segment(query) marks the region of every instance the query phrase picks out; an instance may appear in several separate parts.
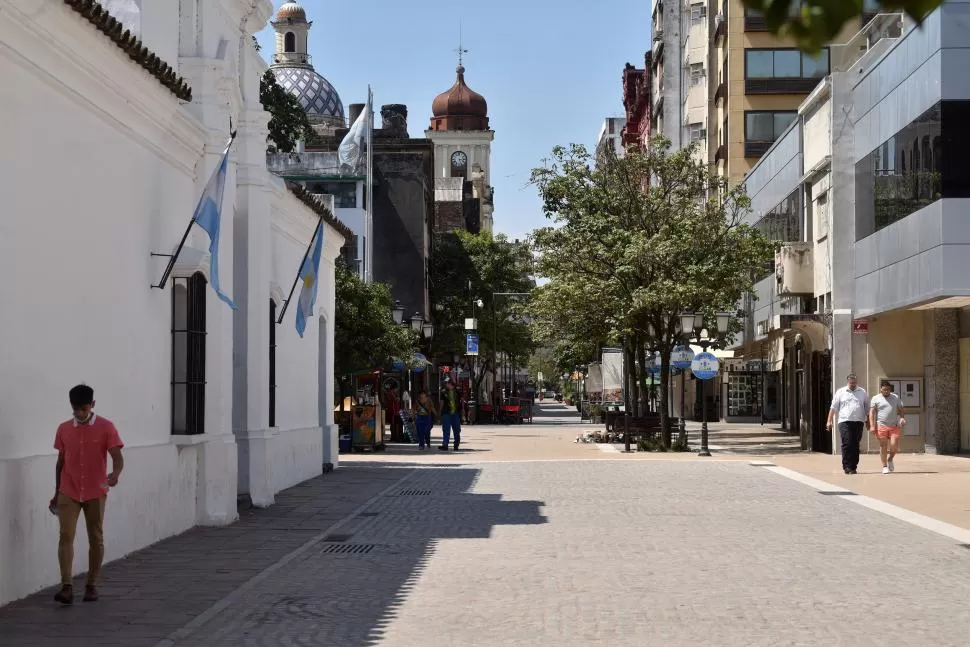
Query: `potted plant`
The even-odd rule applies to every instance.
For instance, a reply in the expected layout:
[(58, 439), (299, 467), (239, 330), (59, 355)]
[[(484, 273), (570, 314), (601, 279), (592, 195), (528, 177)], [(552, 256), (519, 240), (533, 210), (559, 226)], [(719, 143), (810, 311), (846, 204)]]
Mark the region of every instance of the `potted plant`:
[(591, 405), (590, 410), (591, 424), (598, 424), (603, 422), (604, 410), (600, 405)]

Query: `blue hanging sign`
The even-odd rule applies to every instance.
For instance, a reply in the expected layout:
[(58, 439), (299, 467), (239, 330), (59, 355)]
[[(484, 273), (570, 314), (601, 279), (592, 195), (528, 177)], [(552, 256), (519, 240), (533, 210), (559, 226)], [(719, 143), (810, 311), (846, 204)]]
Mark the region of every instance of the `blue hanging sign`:
[(676, 346), (671, 353), (671, 366), (678, 369), (685, 369), (690, 368), (694, 357), (694, 352), (690, 346)]
[(479, 344), (480, 340), (478, 334), (470, 333), (466, 335), (466, 354), (470, 356), (477, 356), (479, 353)]
[(709, 380), (714, 378), (719, 372), (719, 362), (714, 354), (707, 352), (702, 352), (695, 356), (691, 365), (691, 370), (695, 377), (702, 380)]

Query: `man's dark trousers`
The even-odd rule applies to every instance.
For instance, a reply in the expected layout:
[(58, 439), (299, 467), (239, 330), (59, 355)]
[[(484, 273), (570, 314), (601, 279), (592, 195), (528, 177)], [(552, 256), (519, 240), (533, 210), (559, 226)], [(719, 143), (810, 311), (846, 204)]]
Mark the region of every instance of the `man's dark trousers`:
[(838, 424), (841, 439), (842, 461), (844, 471), (855, 471), (858, 466), (860, 454), (860, 445), (863, 433), (864, 422), (858, 421), (846, 421)]

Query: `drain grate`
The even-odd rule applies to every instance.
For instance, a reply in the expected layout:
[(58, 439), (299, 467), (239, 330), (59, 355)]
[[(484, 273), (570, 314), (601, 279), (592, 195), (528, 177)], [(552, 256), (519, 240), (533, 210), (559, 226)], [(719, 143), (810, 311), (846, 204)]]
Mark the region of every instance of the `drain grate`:
[(431, 489), (408, 489), (402, 490), (399, 494), (399, 496), (427, 496), (431, 494)]
[(373, 544), (331, 544), (324, 547), (321, 553), (336, 554), (368, 554), (377, 546)]
[(849, 491), (818, 491), (819, 494), (830, 496), (847, 496), (856, 495), (857, 493)]
[(325, 537), (324, 542), (336, 543), (345, 542), (350, 539), (353, 535), (353, 533), (349, 533), (347, 534), (335, 534)]

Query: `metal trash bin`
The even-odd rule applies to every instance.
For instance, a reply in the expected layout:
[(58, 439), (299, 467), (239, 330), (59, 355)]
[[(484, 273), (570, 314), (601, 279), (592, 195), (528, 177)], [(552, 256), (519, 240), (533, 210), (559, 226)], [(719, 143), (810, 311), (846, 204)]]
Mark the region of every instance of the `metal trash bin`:
[(478, 404), (476, 400), (468, 400), (468, 414), (469, 424), (476, 424), (477, 420)]

